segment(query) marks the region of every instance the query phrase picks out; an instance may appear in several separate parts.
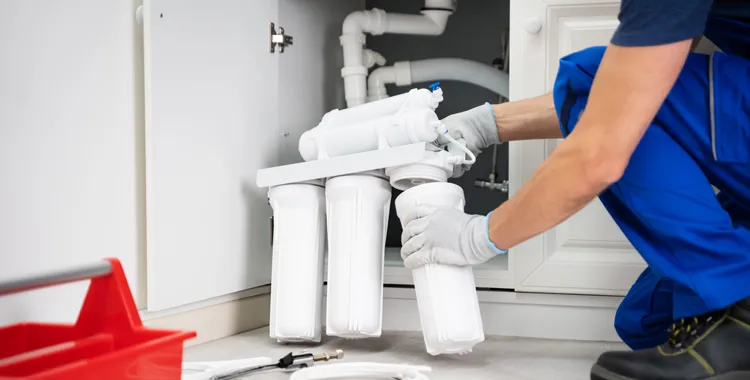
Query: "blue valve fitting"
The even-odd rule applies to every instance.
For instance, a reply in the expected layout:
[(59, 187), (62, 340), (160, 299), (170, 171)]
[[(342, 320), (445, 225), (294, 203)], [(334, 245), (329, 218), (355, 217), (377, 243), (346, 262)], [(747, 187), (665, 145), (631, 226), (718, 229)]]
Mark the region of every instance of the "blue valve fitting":
[(434, 91), (440, 88), (440, 82), (436, 82), (431, 84), (430, 83), (429, 87), (431, 91)]

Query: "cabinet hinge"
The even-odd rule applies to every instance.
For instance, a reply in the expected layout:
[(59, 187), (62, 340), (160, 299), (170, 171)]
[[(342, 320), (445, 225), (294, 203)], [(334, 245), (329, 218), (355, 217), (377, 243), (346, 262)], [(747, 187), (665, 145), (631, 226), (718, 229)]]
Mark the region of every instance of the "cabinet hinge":
[(285, 35), (284, 28), (279, 26), (277, 31), (274, 23), (270, 23), (270, 52), (273, 53), (276, 51), (276, 47), (278, 47), (280, 53), (284, 52), (286, 46), (290, 46), (293, 45), (293, 37), (289, 35)]

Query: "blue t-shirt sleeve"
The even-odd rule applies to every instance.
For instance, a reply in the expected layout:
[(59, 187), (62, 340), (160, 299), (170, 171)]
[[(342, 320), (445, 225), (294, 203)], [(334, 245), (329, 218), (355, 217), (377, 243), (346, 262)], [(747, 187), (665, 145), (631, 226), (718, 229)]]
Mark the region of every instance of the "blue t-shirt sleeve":
[(611, 40), (612, 44), (620, 46), (650, 46), (666, 44), (691, 39), (703, 33), (713, 0), (622, 0), (619, 18), (620, 24)]

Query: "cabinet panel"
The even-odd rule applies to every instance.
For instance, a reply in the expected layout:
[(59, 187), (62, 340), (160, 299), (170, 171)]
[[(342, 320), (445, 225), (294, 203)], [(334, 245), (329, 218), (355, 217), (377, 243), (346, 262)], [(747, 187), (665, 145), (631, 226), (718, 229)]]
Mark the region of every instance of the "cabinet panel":
[(608, 5), (551, 5), (547, 7), (547, 21), (546, 30), (548, 34), (548, 45), (546, 51), (546, 90), (551, 92), (558, 69), (560, 58), (574, 52), (593, 46), (600, 46), (607, 45), (619, 23), (617, 19), (617, 14), (619, 10), (619, 2)]
[(255, 174), (258, 169), (276, 165), (279, 161), (278, 98), (278, 55), (269, 52), (269, 24), (278, 18), (278, 1), (218, 0), (209, 2), (194, 0), (145, 0), (144, 5), (144, 25), (146, 104), (147, 218), (148, 253), (147, 302), (149, 310), (159, 310), (219, 296), (270, 283), (271, 268), (270, 223), (271, 209), (267, 204), (266, 190), (255, 187)]
[[(121, 262), (138, 305), (145, 300), (145, 271), (141, 270), (141, 232), (140, 167), (137, 156), (142, 117), (139, 112), (142, 102), (138, 85), (139, 47), (135, 39), (138, 34), (133, 1), (82, 0), (74, 2), (0, 1), (0, 189), (0, 281), (54, 271), (73, 265), (94, 263), (105, 257), (117, 257)], [(78, 314), (89, 283), (82, 282), (0, 297), (0, 326), (25, 321), (71, 323)], [(2, 341), (0, 346), (7, 347), (9, 343)]]
[[(517, 291), (527, 291), (615, 295), (623, 295), (646, 265), (597, 199), (561, 225), (511, 250), (511, 263)], [(511, 99), (516, 100), (541, 95), (551, 91), (559, 65), (559, 59), (568, 54), (591, 46), (607, 44), (618, 24), (619, 1), (606, 2), (583, 0), (511, 0)], [(511, 195), (533, 174), (535, 170), (553, 151), (561, 140), (511, 142), (510, 153)]]
[[(512, 280), (511, 273), (508, 269), (508, 260), (492, 260), (488, 262), (478, 265), (473, 268), (475, 283), (477, 288), (493, 289), (512, 289), (514, 285)], [(390, 247), (386, 247), (385, 254), (384, 285), (414, 285), (412, 273), (412, 270), (404, 267), (400, 254), (400, 248)]]

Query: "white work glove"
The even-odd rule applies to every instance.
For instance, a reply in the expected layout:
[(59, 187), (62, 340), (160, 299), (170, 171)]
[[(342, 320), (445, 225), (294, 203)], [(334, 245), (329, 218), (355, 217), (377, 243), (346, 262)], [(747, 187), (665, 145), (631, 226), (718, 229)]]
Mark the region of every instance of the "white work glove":
[(417, 206), (414, 211), (414, 215), (404, 217), (408, 220), (403, 230), (401, 254), (406, 267), (413, 269), (429, 263), (437, 263), (464, 266), (477, 264), (485, 262), (498, 255), (506, 252), (495, 247), (488, 237), (488, 224), (489, 216), (469, 215), (456, 209), (444, 208), (437, 209), (430, 206)]
[[(443, 119), (442, 121), (449, 134), (456, 139), (463, 138), (466, 142), (466, 146), (475, 156), (480, 154), (482, 150), (495, 144), (501, 143), (499, 138), (494, 114), (491, 106), (488, 102), (479, 106), (463, 112), (451, 115)], [(462, 168), (456, 168), (453, 177), (458, 177), (470, 169), (471, 165), (463, 165)], [(439, 142), (445, 144), (450, 142), (443, 137), (439, 137)]]

